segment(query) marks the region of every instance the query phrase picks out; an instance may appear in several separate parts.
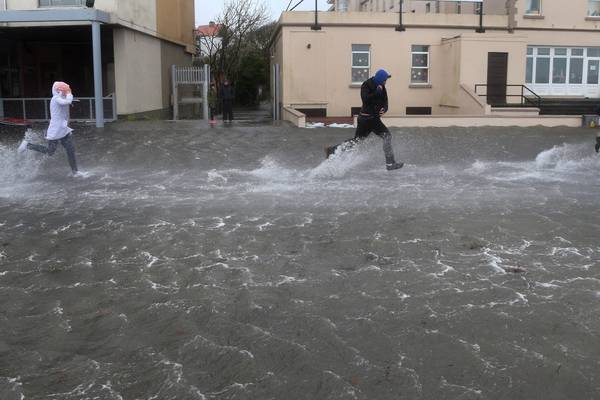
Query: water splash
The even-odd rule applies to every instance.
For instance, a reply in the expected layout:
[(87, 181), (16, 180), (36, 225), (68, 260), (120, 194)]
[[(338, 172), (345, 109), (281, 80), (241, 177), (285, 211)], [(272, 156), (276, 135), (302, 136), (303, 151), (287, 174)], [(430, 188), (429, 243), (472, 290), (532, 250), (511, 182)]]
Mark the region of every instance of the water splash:
[(536, 157), (535, 164), (538, 169), (552, 169), (557, 171), (570, 172), (575, 172), (579, 171), (588, 172), (592, 170), (598, 171), (598, 167), (600, 167), (600, 157), (593, 153), (591, 144), (563, 144), (559, 146), (555, 146), (551, 149), (543, 151)]
[[(8, 190), (10, 186), (23, 182), (31, 181), (39, 175), (43, 160), (38, 154), (31, 151), (27, 151), (22, 154), (17, 151), (20, 142), (11, 145), (0, 143), (0, 187), (4, 189), (0, 189), (0, 193)], [(31, 142), (40, 142), (41, 132), (30, 131), (25, 135), (25, 139)]]
[(570, 144), (564, 143), (540, 152), (533, 161), (510, 162), (494, 161), (489, 162), (477, 160), (465, 171), (471, 174), (483, 176), (494, 180), (509, 181), (525, 181), (529, 180), (546, 181), (561, 181), (565, 182), (576, 181), (586, 181), (589, 176), (595, 176), (600, 167), (600, 157), (595, 154), (591, 145), (582, 143), (578, 144)]

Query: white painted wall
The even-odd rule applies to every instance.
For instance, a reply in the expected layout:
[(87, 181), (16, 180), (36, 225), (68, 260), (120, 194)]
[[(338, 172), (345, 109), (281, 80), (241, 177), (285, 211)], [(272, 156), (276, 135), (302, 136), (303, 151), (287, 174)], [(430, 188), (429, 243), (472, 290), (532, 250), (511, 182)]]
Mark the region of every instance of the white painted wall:
[(122, 28), (115, 28), (114, 35), (115, 77), (117, 101), (117, 111), (118, 115), (131, 114), (163, 109), (162, 93), (161, 40), (135, 31)]

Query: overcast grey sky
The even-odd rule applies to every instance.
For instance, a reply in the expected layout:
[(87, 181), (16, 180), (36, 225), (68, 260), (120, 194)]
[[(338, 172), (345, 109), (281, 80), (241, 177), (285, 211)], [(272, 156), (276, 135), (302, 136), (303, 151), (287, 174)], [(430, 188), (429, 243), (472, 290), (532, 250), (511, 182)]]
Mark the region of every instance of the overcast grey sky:
[[(215, 19), (218, 14), (222, 11), (225, 1), (226, 0), (195, 0), (196, 21), (196, 25), (201, 25), (208, 24), (209, 21)], [(263, 0), (269, 9), (270, 9), (272, 18), (274, 20), (278, 19), (281, 12), (285, 10), (290, 0)], [(297, 10), (314, 10), (314, 0), (304, 0), (302, 4), (295, 9)], [(318, 0), (318, 5), (320, 10), (327, 10), (328, 6), (325, 0)], [(299, 0), (292, 0), (292, 6), (298, 2)]]

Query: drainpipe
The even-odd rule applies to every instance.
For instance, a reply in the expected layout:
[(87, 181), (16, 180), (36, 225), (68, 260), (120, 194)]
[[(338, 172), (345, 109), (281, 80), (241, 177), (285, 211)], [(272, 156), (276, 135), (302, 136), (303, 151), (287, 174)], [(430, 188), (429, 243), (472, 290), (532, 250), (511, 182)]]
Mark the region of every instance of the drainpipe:
[(485, 33), (485, 30), (483, 26), (483, 20), (484, 6), (484, 2), (482, 1), (479, 3), (478, 4), (480, 5), (479, 12), (479, 26), (476, 30), (477, 33)]
[(9, 0), (3, 0), (3, 9), (1, 10), (8, 10), (7, 1)]
[(321, 30), (321, 26), (318, 23), (318, 0), (315, 0), (315, 22), (313, 26), (311, 26), (311, 30)]
[(403, 15), (402, 17), (403, 11), (403, 0), (399, 0), (399, 22), (398, 26), (396, 26), (395, 30), (399, 32), (405, 31), (406, 30), (403, 24)]

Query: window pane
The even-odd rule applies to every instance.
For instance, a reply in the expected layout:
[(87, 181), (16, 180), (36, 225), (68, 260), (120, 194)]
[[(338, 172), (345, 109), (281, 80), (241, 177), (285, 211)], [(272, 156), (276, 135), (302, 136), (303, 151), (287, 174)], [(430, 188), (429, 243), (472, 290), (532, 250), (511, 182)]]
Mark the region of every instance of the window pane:
[(527, 55), (533, 55), (533, 49), (532, 47), (528, 47), (527, 50)]
[(566, 83), (566, 76), (567, 58), (555, 58), (553, 61), (552, 83)]
[(572, 49), (572, 56), (583, 56), (584, 54), (584, 50), (582, 49)]
[(583, 58), (570, 58), (570, 68), (569, 83), (574, 84), (582, 84), (583, 67)]
[(424, 68), (413, 68), (411, 72), (411, 83), (428, 83), (428, 69)]
[(588, 0), (588, 15), (591, 16), (600, 16), (600, 2), (596, 0)]
[(549, 83), (550, 58), (538, 58), (536, 61), (536, 83), (541, 84)]
[(367, 68), (352, 68), (352, 82), (358, 83), (362, 83), (363, 82), (369, 78), (369, 69)]
[(352, 44), (352, 51), (364, 51), (366, 52), (370, 51), (370, 45), (366, 44)]
[(427, 67), (428, 65), (428, 54), (413, 54), (412, 57), (412, 66), (415, 67)]
[(352, 56), (352, 66), (355, 67), (368, 67), (369, 65), (369, 53), (353, 53)]
[(588, 51), (588, 57), (600, 57), (600, 48), (589, 48)]
[(526, 0), (526, 14), (540, 14), (540, 0)]
[(430, 46), (424, 45), (412, 45), (412, 52), (428, 52), (428, 47)]
[(537, 54), (540, 55), (550, 55), (550, 48), (538, 48), (537, 50)]
[(567, 49), (565, 48), (558, 48), (554, 49), (554, 54), (558, 56), (566, 56), (567, 54)]
[(532, 57), (528, 57), (527, 59), (526, 70), (526, 83), (532, 83), (533, 69), (533, 59)]
[(588, 72), (587, 83), (590, 84), (598, 84), (600, 61), (598, 60), (590, 60), (588, 63)]

